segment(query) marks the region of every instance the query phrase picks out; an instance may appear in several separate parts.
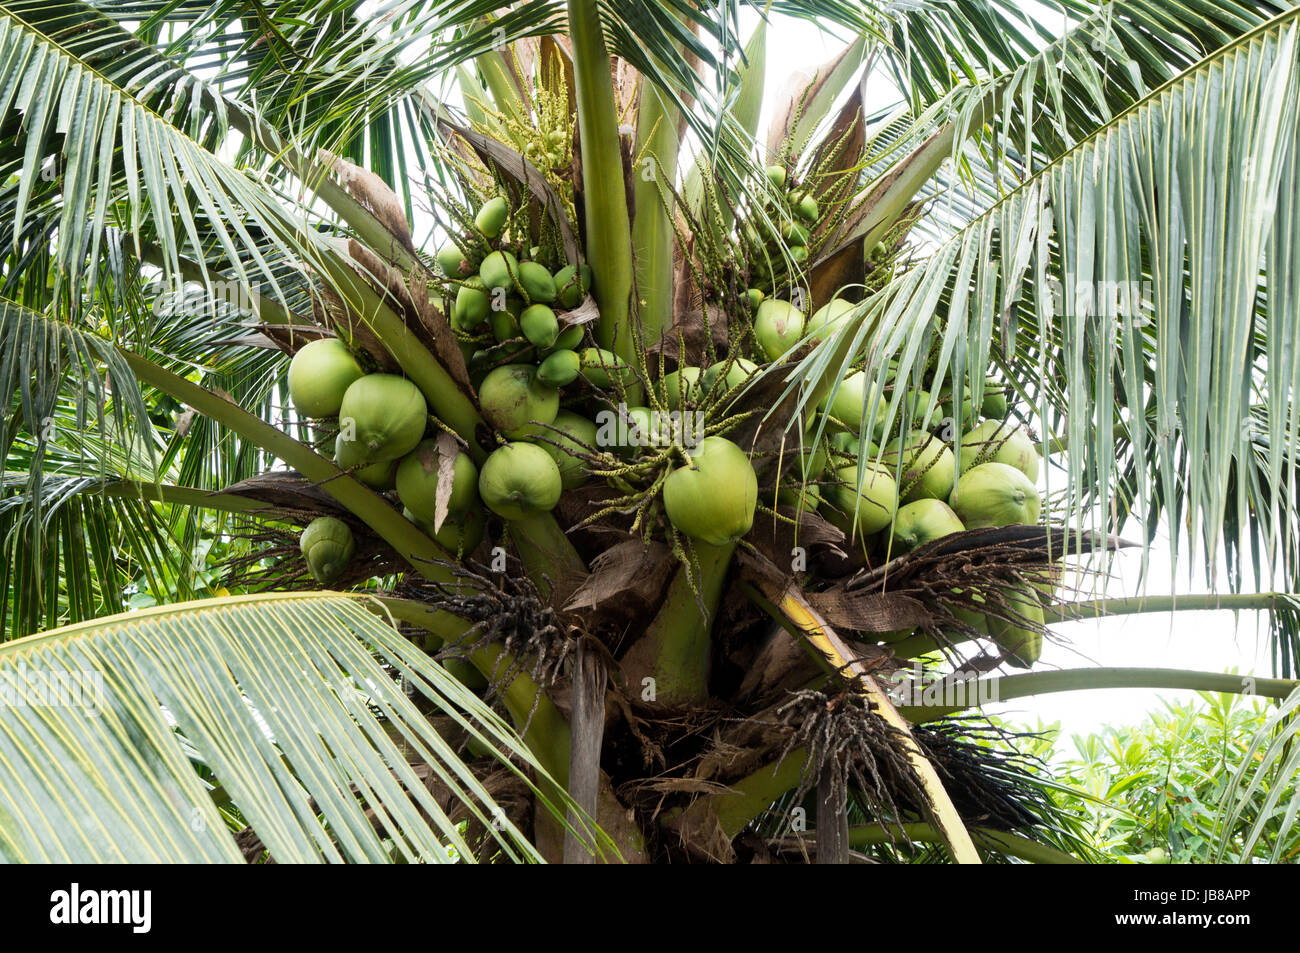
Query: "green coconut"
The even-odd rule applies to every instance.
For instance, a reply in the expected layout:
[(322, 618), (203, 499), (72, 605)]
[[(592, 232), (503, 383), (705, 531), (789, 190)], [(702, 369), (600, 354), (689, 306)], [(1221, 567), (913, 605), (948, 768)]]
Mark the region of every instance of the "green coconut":
[(745, 291), (744, 299), (747, 306), (751, 311), (756, 310), (761, 304), (765, 297), (764, 293), (761, 289), (755, 288), (750, 288)]
[(670, 419), (666, 420), (659, 412), (643, 406), (626, 407), (627, 420), (624, 425), (625, 431), (620, 437), (620, 432), (613, 427), (603, 428), (599, 431), (598, 446), (613, 446), (623, 457), (633, 457), (640, 447), (662, 447), (672, 443)]
[(543, 447), (528, 442), (512, 442), (498, 448), (485, 461), (479, 475), (479, 494), (489, 509), (508, 520), (518, 520), (550, 510), (558, 503), (563, 489), (562, 476), (554, 459)]
[(786, 168), (782, 165), (777, 164), (769, 166), (765, 169), (765, 176), (773, 188), (779, 189), (784, 187), (786, 181), (787, 173)]
[[(721, 361), (705, 369), (700, 378), (700, 394), (710, 394), (717, 390), (720, 394), (724, 394), (741, 386), (759, 371), (759, 366), (744, 358), (735, 358), (728, 367), (727, 361)], [(722, 375), (723, 368), (726, 368), (726, 374)]]
[(829, 302), (814, 312), (807, 322), (805, 328), (805, 337), (809, 342), (817, 343), (829, 337), (850, 319), (856, 305), (842, 298), (832, 298)]
[[(437, 439), (426, 439), (400, 461), (397, 468), (396, 485), (398, 496), (405, 507), (421, 519), (432, 523), (436, 520), (440, 457)], [(470, 457), (463, 452), (458, 452), (452, 464), (452, 479), (447, 500), (447, 518), (460, 519), (476, 501), (477, 468)]]
[(938, 500), (946, 500), (952, 492), (955, 478), (955, 459), (950, 449), (941, 441), (922, 429), (910, 431), (905, 442), (901, 437), (894, 440), (881, 460), (892, 471), (902, 456), (901, 487), (903, 493), (902, 499), (907, 502), (928, 498)]
[(476, 500), (459, 519), (447, 518), (440, 529), (435, 530), (432, 520), (422, 520), (404, 506), (403, 515), (418, 526), (447, 552), (455, 556), (467, 555), (476, 550), (483, 538), (486, 526), (486, 517), (484, 507)]
[(866, 461), (860, 483), (856, 464), (849, 464), (835, 470), (836, 483), (826, 489), (824, 494), (853, 534), (862, 537), (879, 531), (890, 525), (898, 509), (898, 487), (891, 474), (877, 464)]
[(522, 337), (522, 331), (520, 325), (520, 318), (524, 309), (523, 300), (511, 295), (504, 300), (504, 307), (490, 309), (490, 323), (494, 338), (497, 342), (501, 343)]
[(591, 286), (592, 274), (590, 266), (584, 264), (579, 267), (572, 265), (565, 266), (556, 273), (554, 278), (557, 289), (556, 301), (563, 309), (572, 309), (578, 307), (586, 296)]
[(588, 476), (587, 462), (580, 455), (590, 454), (597, 445), (597, 427), (592, 421), (568, 411), (559, 411), (551, 427), (537, 432), (538, 442), (554, 459), (559, 468), (563, 489), (572, 489), (583, 484)]
[(1026, 586), (1020, 586), (1004, 595), (1008, 614), (1022, 618), (1030, 625), (1022, 625), (1020, 619), (1010, 620), (1000, 618), (992, 614), (986, 615), (987, 630), (989, 637), (1004, 653), (1008, 653), (1008, 663), (1017, 668), (1029, 668), (1040, 658), (1043, 640), (1044, 613), (1036, 592)]
[(1010, 465), (995, 462), (978, 465), (961, 474), (948, 502), (968, 529), (1016, 524), (1035, 524), (1038, 520), (1041, 503), (1036, 487), (1023, 472)]
[(757, 343), (768, 360), (776, 360), (797, 344), (803, 335), (804, 323), (804, 314), (790, 302), (777, 299), (769, 299), (762, 302), (757, 309), (754, 321), (754, 335)]
[(995, 462), (1011, 465), (1024, 473), (1032, 483), (1036, 481), (1039, 473), (1039, 458), (1037, 447), (1024, 430), (1010, 421), (984, 420), (962, 437), (962, 472), (982, 463)]
[(511, 438), (519, 438), (534, 432), (532, 424), (549, 424), (554, 421), (559, 407), (559, 396), (557, 390), (537, 380), (537, 367), (525, 364), (510, 364), (491, 370), (479, 386), (479, 401), (483, 416), (490, 426)]
[(358, 379), (348, 388), (339, 411), (340, 432), (363, 449), (365, 462), (394, 460), (406, 455), (421, 441), (428, 422), (428, 409), (423, 395), (413, 383), (397, 375), (371, 374)]
[(364, 372), (345, 344), (337, 338), (324, 338), (307, 343), (294, 355), (288, 370), (288, 386), (291, 400), (298, 413), (309, 418), (331, 417), (338, 413), (345, 393), (352, 384), (363, 376)]
[(458, 290), (453, 307), (453, 319), (457, 327), (466, 330), (472, 330), (489, 317), (491, 300), (480, 277), (475, 274), (466, 279)]
[(475, 225), (479, 232), (489, 239), (495, 239), (500, 235), (507, 221), (509, 213), (509, 208), (504, 198), (496, 197), (486, 202), (479, 210), (475, 217)]
[(595, 347), (588, 347), (579, 352), (582, 375), (594, 386), (605, 388), (613, 387), (616, 380), (620, 382), (626, 387), (635, 381), (635, 375), (632, 367), (610, 351)]
[(495, 251), (488, 255), (480, 266), (479, 275), (486, 288), (490, 291), (500, 288), (510, 291), (514, 289), (514, 281), (519, 273), (519, 264), (516, 258), (512, 253), (504, 251)]
[(997, 382), (992, 380), (987, 382), (981, 409), (982, 416), (997, 420), (1006, 419), (1008, 406), (1006, 392)]
[(678, 410), (683, 402), (693, 405), (698, 402), (703, 392), (700, 382), (704, 372), (700, 367), (687, 366), (666, 375), (662, 382), (662, 390), (669, 410)]
[(899, 507), (891, 529), (894, 554), (899, 555), (909, 552), (917, 547), (955, 533), (964, 531), (965, 527), (952, 509), (942, 500), (928, 498), (916, 500)]
[(713, 546), (728, 545), (745, 535), (751, 529), (757, 502), (757, 477), (748, 457), (740, 447), (723, 437), (713, 436), (704, 438), (691, 452), (692, 466), (683, 466), (671, 473), (664, 482), (663, 495), (665, 513), (678, 532)]
[(820, 215), (820, 209), (817, 200), (805, 191), (793, 193), (790, 198), (791, 205), (797, 215), (809, 223), (815, 223)]
[(559, 334), (559, 324), (554, 311), (546, 304), (538, 303), (527, 307), (522, 313), (519, 319), (519, 325), (525, 338), (531, 343), (540, 348), (550, 348), (556, 341)]
[(547, 356), (538, 366), (537, 377), (540, 382), (548, 386), (557, 388), (569, 384), (578, 377), (580, 370), (580, 358), (573, 350), (556, 350)]
[[(867, 390), (869, 382), (865, 371), (858, 371), (843, 379), (833, 394), (828, 391), (819, 404), (819, 409), (833, 418), (829, 423), (838, 429), (844, 429), (857, 433), (867, 408)], [(888, 408), (886, 395), (882, 395), (877, 405), (875, 417), (870, 426), (871, 433), (878, 439), (884, 428), (884, 423)]]
[(466, 276), (471, 272), (471, 267), (463, 251), (453, 242), (446, 245), (438, 251), (436, 258), (440, 269), (445, 277), (458, 279)]
[(583, 338), (583, 325), (572, 325), (563, 329), (559, 334), (554, 343), (546, 352), (548, 354), (561, 350), (575, 351), (581, 345)]
[(555, 301), (557, 294), (557, 288), (555, 280), (549, 271), (539, 263), (532, 261), (526, 261), (519, 264), (518, 273), (518, 279), (529, 299), (533, 303), (548, 304)]
[(343, 470), (353, 470), (352, 476), (373, 489), (388, 491), (395, 487), (396, 460), (381, 461), (367, 465), (362, 465), (365, 458), (365, 448), (351, 441), (345, 440), (342, 434), (338, 434), (335, 443), (335, 462)]
[(337, 518), (325, 516), (313, 520), (304, 530), (300, 537), (300, 550), (314, 579), (322, 585), (327, 585), (339, 577), (348, 566), (355, 552), (355, 540), (349, 527)]

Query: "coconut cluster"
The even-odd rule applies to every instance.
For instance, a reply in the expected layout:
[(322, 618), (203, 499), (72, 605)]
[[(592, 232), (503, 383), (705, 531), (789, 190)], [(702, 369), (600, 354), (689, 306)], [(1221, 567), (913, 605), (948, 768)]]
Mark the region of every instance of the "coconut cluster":
[[(904, 554), (920, 546), (969, 529), (1038, 523), (1042, 502), (1037, 486), (1040, 463), (1038, 448), (1025, 429), (1007, 415), (1006, 396), (995, 379), (988, 379), (978, 416), (967, 398), (957, 410), (949, 393), (932, 396), (929, 390), (915, 389), (899, 402), (905, 419), (887, 434), (886, 425), (893, 389), (905, 385), (889, 379), (871, 417), (869, 381), (865, 370), (853, 372), (822, 397), (811, 433), (824, 426), (832, 434), (819, 453), (805, 453), (792, 470), (780, 499), (802, 512), (816, 512), (840, 528), (869, 554), (882, 560)], [(992, 616), (968, 613), (960, 620), (1004, 648), (1013, 664), (1029, 666), (1041, 651), (1042, 599), (1052, 595), (1026, 586), (1007, 597), (1009, 608), (1030, 625), (1018, 626)], [(853, 317), (855, 305), (835, 299), (823, 308), (805, 327), (805, 341)], [(863, 447), (857, 435), (868, 431), (872, 439)]]

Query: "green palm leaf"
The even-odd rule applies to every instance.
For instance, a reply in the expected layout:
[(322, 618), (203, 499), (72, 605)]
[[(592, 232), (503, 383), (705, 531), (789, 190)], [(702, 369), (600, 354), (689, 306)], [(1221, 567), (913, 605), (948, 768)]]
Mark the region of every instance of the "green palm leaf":
[[(413, 703), (417, 696), (480, 740), (508, 753), (544, 780), (547, 776), (506, 724), (362, 601), (329, 592), (298, 596), (234, 597), (108, 617), (0, 646), (0, 685), (8, 700), (0, 726), (0, 856), (16, 861), (241, 861), (227, 819), (190, 761), (198, 758), (277, 862), (413, 860), (444, 863), (450, 846), (465, 857), (474, 853), (446, 809), (448, 802), (466, 807), (506, 857), (536, 861), (538, 854)], [(73, 691), (70, 698), (49, 693), (60, 683)]]

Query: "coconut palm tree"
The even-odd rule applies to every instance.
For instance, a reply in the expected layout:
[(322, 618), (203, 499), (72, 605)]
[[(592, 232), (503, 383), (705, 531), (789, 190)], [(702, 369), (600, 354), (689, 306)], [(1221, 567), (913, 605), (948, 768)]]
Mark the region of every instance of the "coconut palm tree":
[[(1166, 4), (1048, 0), (1039, 16), (1002, 0), (854, 3), (771, 0), (745, 36), (739, 3), (563, 2), (67, 2), (0, 0), (0, 389), (6, 395), (3, 588), (0, 849), (7, 858), (101, 860), (746, 860), (1089, 860), (1072, 820), (1054, 807), (1041, 772), (960, 713), (987, 699), (1116, 685), (1292, 695), (1297, 633), (1296, 373), (1300, 218), (1300, 10), (1282, 2)], [(1212, 606), (1269, 610), (1278, 678), (1247, 678), (1173, 669), (1030, 671), (1047, 624), (1067, 618)], [(1128, 532), (1148, 547), (1165, 524), (1174, 561), (1227, 562), (1230, 593), (1200, 600), (1073, 599), (1070, 580), (1103, 573)], [(846, 37), (843, 53), (781, 94), (770, 127), (758, 129), (775, 14), (811, 18)], [(1222, 837), (1226, 856), (1285, 805), (1245, 811), (1271, 772), (1290, 772), (1291, 700)], [(899, 692), (897, 673), (918, 664), (938, 694)], [(885, 76), (903, 97), (873, 111), (866, 82)], [(912, 497), (957, 522), (904, 521)], [(652, 414), (674, 411), (703, 433), (664, 432)], [(559, 427), (558, 403), (593, 430)]]

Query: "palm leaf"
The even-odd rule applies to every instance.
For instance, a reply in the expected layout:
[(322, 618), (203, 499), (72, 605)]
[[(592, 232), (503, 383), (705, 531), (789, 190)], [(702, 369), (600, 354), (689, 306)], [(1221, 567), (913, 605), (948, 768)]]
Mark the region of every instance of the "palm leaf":
[[(502, 854), (514, 860), (538, 860), (538, 854), (412, 702), (418, 696), (473, 736), (508, 753), (543, 779), (548, 777), (501, 719), (357, 598), (318, 592), (302, 596), (239, 597), (178, 605), (96, 620), (0, 646), (1, 683), (11, 700), (0, 723), (0, 855), (15, 861), (123, 862), (240, 861), (229, 825), (189, 759), (198, 758), (277, 862), (418, 860), (444, 863), (450, 846), (464, 858), (474, 854), (445, 806), (458, 803), (483, 826)], [(36, 694), (60, 681), (75, 692), (70, 699)]]

